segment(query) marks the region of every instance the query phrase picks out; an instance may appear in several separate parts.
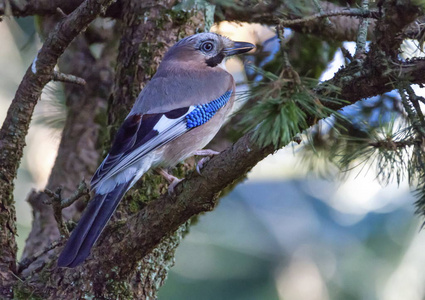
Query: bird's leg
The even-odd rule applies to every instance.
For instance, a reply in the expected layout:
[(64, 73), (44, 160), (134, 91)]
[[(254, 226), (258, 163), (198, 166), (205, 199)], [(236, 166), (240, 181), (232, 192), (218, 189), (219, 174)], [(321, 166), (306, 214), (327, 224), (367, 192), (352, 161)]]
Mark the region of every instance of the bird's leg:
[(180, 179), (170, 174), (165, 170), (161, 168), (159, 168), (155, 170), (169, 182), (168, 192), (170, 195), (174, 193), (174, 189), (177, 184), (183, 180), (184, 179)]
[(203, 150), (198, 150), (193, 154), (199, 156), (204, 156), (197, 164), (196, 169), (199, 175), (201, 175), (201, 173), (200, 171), (205, 163), (212, 157), (221, 153), (210, 149), (201, 149)]

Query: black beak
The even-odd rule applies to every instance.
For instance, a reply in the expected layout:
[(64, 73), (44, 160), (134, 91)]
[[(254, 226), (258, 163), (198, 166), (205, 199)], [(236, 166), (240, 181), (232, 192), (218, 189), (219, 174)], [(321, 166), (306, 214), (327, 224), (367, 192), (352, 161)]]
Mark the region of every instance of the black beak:
[(226, 56), (230, 56), (240, 54), (245, 53), (249, 51), (254, 48), (255, 48), (255, 45), (245, 42), (234, 42), (234, 43), (233, 47), (224, 49), (224, 52)]

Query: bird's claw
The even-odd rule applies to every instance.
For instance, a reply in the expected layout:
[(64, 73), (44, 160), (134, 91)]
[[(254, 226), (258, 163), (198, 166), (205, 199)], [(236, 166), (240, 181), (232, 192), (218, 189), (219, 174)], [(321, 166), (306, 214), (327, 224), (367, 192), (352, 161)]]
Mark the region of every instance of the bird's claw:
[(174, 188), (175, 188), (177, 184), (179, 184), (182, 180), (183, 182), (184, 178), (182, 179), (180, 179), (176, 177), (173, 178), (175, 178), (169, 185), (168, 190), (168, 194), (171, 195), (175, 194)]
[(205, 157), (198, 161), (196, 168), (197, 173), (200, 175), (201, 175), (201, 170), (206, 162), (210, 160), (211, 159), (208, 155), (207, 157)]
[(156, 171), (165, 178), (169, 184), (168, 190), (168, 194), (170, 195), (174, 194), (174, 187), (184, 179), (180, 179), (170, 174), (166, 171), (163, 169), (161, 168)]
[(205, 156), (197, 163), (196, 170), (199, 175), (201, 175), (201, 170), (206, 162), (210, 160), (213, 156), (220, 154), (221, 153), (210, 149), (203, 149), (195, 152), (194, 155), (203, 156)]

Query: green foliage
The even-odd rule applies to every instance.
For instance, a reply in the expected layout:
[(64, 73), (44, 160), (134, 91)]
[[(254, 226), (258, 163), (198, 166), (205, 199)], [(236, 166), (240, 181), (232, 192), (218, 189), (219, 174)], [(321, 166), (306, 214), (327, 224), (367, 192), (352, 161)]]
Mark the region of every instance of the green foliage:
[(246, 113), (241, 123), (246, 132), (254, 130), (253, 138), (263, 147), (272, 144), (277, 149), (287, 144), (298, 134), (304, 130), (309, 126), (308, 118), (318, 120), (336, 112), (331, 110), (323, 105), (324, 102), (339, 102), (342, 100), (317, 95), (311, 91), (318, 83), (316, 79), (304, 78), (300, 79), (296, 73), (291, 69), (285, 69), (279, 76), (257, 69), (264, 76), (265, 80), (254, 87), (252, 95), (257, 101), (255, 105)]
[(423, 0), (414, 0), (412, 1), (414, 5), (418, 6), (420, 9), (424, 10), (425, 8), (425, 1)]
[[(309, 142), (303, 148), (305, 161), (311, 166), (314, 165), (315, 157), (319, 157), (323, 158), (330, 163), (336, 166), (342, 171), (346, 171), (351, 170), (357, 167), (375, 167), (378, 181), (383, 184), (387, 184), (394, 179), (399, 183), (413, 166), (409, 165), (411, 154), (410, 147), (414, 146), (416, 141), (411, 127), (400, 124), (400, 118), (394, 119), (390, 122), (386, 123), (382, 123), (377, 127), (370, 126), (367, 130), (355, 128), (346, 118), (333, 123), (330, 128), (323, 130), (316, 128), (309, 133)], [(322, 123), (318, 126), (325, 126)]]

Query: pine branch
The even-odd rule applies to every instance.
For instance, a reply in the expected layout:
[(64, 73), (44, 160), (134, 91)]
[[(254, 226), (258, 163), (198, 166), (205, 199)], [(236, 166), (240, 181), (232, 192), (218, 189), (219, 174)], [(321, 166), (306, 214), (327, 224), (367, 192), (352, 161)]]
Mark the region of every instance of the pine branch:
[(410, 138), (403, 140), (396, 140), (390, 139), (380, 140), (372, 142), (369, 142), (368, 145), (369, 146), (379, 149), (392, 150), (397, 150), (401, 148), (405, 148), (413, 146), (417, 146), (422, 144), (422, 140), (418, 139)]
[[(425, 98), (417, 96), (413, 89), (412, 89), (411, 85), (407, 84), (405, 89), (408, 95), (409, 95), (409, 99), (415, 109), (416, 113), (418, 116), (421, 124), (421, 128), (424, 128), (423, 130), (425, 130), (425, 122), (424, 116), (422, 110), (420, 106), (419, 101), (423, 102)], [(423, 135), (424, 136), (425, 138), (425, 135)]]

